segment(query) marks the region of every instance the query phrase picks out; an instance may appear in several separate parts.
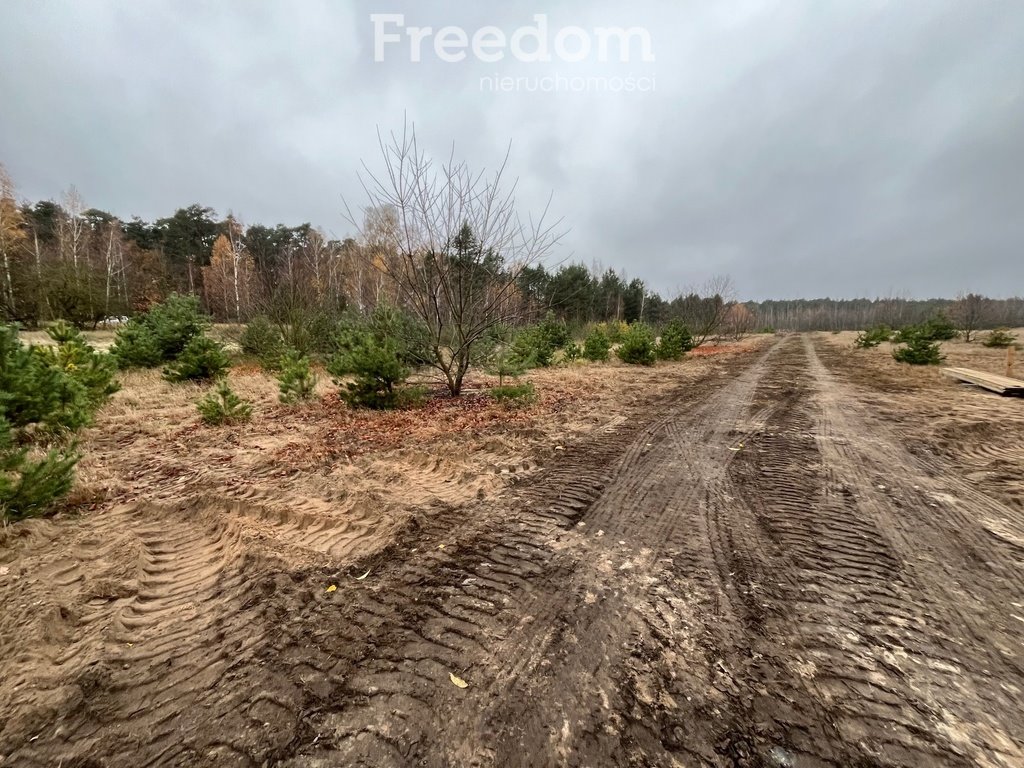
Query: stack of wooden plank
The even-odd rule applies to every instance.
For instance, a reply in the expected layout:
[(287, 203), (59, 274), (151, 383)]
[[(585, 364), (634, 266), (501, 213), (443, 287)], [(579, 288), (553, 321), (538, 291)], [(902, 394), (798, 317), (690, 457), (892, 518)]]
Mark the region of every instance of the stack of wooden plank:
[(947, 375), (964, 382), (976, 385), (1005, 396), (1024, 396), (1024, 381), (994, 374), (965, 368), (946, 368), (942, 371)]

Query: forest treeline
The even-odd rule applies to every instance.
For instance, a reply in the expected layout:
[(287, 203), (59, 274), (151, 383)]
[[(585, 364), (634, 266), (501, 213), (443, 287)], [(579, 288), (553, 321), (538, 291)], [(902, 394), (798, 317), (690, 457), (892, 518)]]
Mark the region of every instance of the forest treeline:
[[(387, 209), (370, 211), (357, 238), (335, 239), (308, 223), (297, 226), (245, 224), (230, 213), (220, 218), (213, 209), (195, 203), (156, 220), (128, 219), (88, 206), (73, 186), (57, 201), (19, 202), (12, 180), (0, 167), (0, 319), (32, 328), (61, 318), (80, 327), (94, 327), (106, 319), (135, 314), (175, 293), (197, 295), (215, 320), (245, 322), (255, 317), (269, 317), (283, 323), (313, 307), (334, 313), (349, 307), (366, 310), (388, 296), (386, 273), (395, 254), (389, 251), (387, 229), (396, 225)], [(954, 299), (911, 300), (903, 298), (734, 302), (730, 280), (721, 278), (666, 299), (640, 279), (615, 270), (573, 263), (553, 268), (539, 262), (515, 267), (514, 295), (504, 298), (521, 304), (523, 317), (550, 312), (573, 324), (614, 320), (641, 321), (656, 325), (681, 317), (699, 333), (704, 325), (739, 333), (760, 329), (811, 330), (859, 329), (882, 323), (894, 327), (920, 322), (937, 313), (953, 311)], [(1024, 326), (1024, 299), (984, 301), (985, 322), (991, 325)]]
[[(384, 208), (368, 213), (358, 238), (334, 239), (309, 223), (297, 226), (245, 224), (231, 214), (219, 218), (214, 209), (194, 203), (154, 222), (135, 217), (125, 222), (109, 212), (88, 206), (73, 187), (58, 201), (19, 202), (11, 179), (0, 169), (0, 269), (0, 311), (4, 320), (32, 328), (61, 318), (80, 327), (92, 327), (108, 318), (136, 314), (173, 293), (196, 295), (216, 320), (245, 322), (257, 316), (287, 321), (291, 316), (315, 307), (332, 312), (351, 307), (365, 311), (384, 299), (394, 299), (386, 275), (396, 257), (388, 229), (396, 226), (393, 212)], [(512, 279), (514, 292), (502, 298), (522, 305), (524, 318), (550, 311), (572, 323), (612, 320), (660, 322), (675, 312), (706, 305), (711, 314), (720, 316), (731, 299), (727, 279), (708, 284), (706, 295), (681, 295), (667, 302), (641, 280), (613, 270), (568, 263), (553, 270), (542, 263), (506, 263), (501, 254), (482, 254), (478, 269), (504, 272), (496, 282)]]
[(774, 300), (745, 303), (753, 314), (757, 328), (774, 328), (795, 331), (823, 330), (827, 331), (858, 330), (883, 325), (896, 329), (923, 323), (937, 316), (945, 316), (961, 326), (968, 325), (972, 328), (1011, 327), (1024, 326), (1024, 298), (991, 299), (975, 294), (963, 294), (954, 299), (937, 298), (921, 300), (895, 297), (868, 299), (814, 299)]

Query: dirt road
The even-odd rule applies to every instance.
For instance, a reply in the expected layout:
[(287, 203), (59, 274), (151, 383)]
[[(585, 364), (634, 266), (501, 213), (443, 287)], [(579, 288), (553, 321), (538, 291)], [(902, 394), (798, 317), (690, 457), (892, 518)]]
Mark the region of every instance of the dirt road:
[[(504, 496), (466, 506), (426, 508), (389, 550), (343, 569), (291, 571), (244, 542), (221, 499), (174, 507), (124, 509), (109, 515), (94, 544), (103, 557), (144, 563), (137, 592), (121, 596), (117, 584), (97, 585), (93, 613), (74, 617), (76, 625), (104, 621), (104, 634), (56, 637), (52, 657), (33, 659), (34, 677), (16, 688), (0, 738), (7, 765), (68, 765), (507, 766), (852, 766), (1024, 766), (1024, 513), (954, 475), (937, 457), (911, 450), (897, 429), (858, 402), (809, 337), (790, 336), (729, 372), (654, 404), (640, 417), (563, 451), (544, 473)], [(139, 530), (139, 552), (111, 552), (109, 542), (126, 526)], [(296, 524), (288, 539), (331, 535)], [(4, 605), (11, 622), (32, 606)]]

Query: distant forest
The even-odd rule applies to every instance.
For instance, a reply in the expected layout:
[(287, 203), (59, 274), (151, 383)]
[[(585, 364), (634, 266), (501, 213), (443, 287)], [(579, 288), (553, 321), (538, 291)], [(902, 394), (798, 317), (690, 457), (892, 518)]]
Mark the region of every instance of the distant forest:
[(935, 299), (917, 300), (901, 298), (855, 299), (836, 300), (827, 298), (819, 299), (775, 300), (745, 303), (755, 316), (758, 327), (768, 327), (796, 331), (823, 330), (831, 331), (858, 330), (883, 324), (893, 328), (899, 328), (923, 322), (938, 315), (944, 315), (957, 322), (966, 311), (976, 313), (973, 328), (1008, 327), (1024, 327), (1024, 297), (996, 300), (970, 294), (957, 299)]
[[(130, 315), (160, 301), (173, 292), (197, 295), (216, 320), (245, 322), (257, 316), (285, 316), (304, 307), (365, 309), (374, 306), (387, 288), (382, 272), (394, 254), (385, 253), (374, 233), (389, 226), (388, 211), (370, 212), (359, 238), (332, 239), (314, 225), (245, 225), (231, 213), (220, 218), (213, 209), (194, 203), (152, 223), (136, 217), (124, 222), (111, 213), (88, 206), (73, 187), (58, 201), (19, 202), (11, 179), (0, 165), (0, 319), (30, 328), (61, 318), (84, 327), (96, 326), (107, 318)], [(735, 333), (769, 328), (789, 331), (858, 329), (882, 323), (895, 327), (920, 322), (938, 313), (955, 312), (955, 299), (916, 300), (899, 298), (839, 300), (828, 299), (737, 302), (727, 277), (667, 298), (650, 289), (642, 279), (613, 270), (572, 263), (553, 268), (537, 262), (516, 272), (517, 301), (532, 315), (549, 311), (570, 323), (616, 320), (662, 323), (674, 317), (689, 319), (703, 312), (726, 317)], [(1024, 326), (1024, 299), (982, 300), (983, 326)]]

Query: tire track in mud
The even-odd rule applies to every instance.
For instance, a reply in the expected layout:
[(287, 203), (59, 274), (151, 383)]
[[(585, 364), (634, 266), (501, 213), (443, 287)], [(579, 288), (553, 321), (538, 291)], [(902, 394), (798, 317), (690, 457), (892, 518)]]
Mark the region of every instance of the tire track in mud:
[[(1022, 708), (1021, 638), (1004, 606), (1020, 599), (1020, 553), (1012, 544), (1021, 514), (946, 476), (941, 462), (916, 458), (846, 401), (843, 383), (828, 374), (807, 342), (790, 336), (753, 361), (733, 361), (726, 377), (712, 377), (651, 406), (653, 415), (638, 416), (562, 452), (551, 467), (501, 499), (420, 510), (389, 549), (362, 560), (358, 569), (289, 571), (247, 557), (234, 526), (240, 515), (267, 517), (282, 540), (330, 555), (337, 547), (300, 508), (293, 514), (241, 487), (256, 509), (210, 500), (207, 512), (160, 508), (136, 513), (142, 544), (137, 592), (119, 603), (119, 621), (110, 626), (105, 674), (83, 677), (83, 709), (65, 721), (60, 739), (24, 745), (12, 755), (28, 766), (96, 757), (112, 765), (479, 766), (597, 765), (832, 766), (1021, 765), (1021, 737), (1013, 718)], [(452, 685), (450, 673), (469, 682), (465, 690)]]
[[(299, 696), (292, 686), (275, 679), (277, 692), (293, 689), (294, 696), (274, 698), (251, 686), (232, 687), (241, 662), (250, 657), (251, 648), (261, 637), (250, 630), (264, 623), (263, 608), (246, 595), (265, 581), (255, 581), (262, 569), (245, 553), (232, 518), (210, 502), (170, 507), (148, 504), (111, 511), (99, 529), (129, 531), (141, 542), (135, 581), (119, 589), (125, 596), (80, 618), (74, 633), (77, 637), (53, 663), (63, 671), (68, 697), (62, 710), (49, 722), (42, 716), (36, 724), (37, 737), (6, 755), (11, 765), (104, 765), (118, 766), (250, 764), (248, 755), (255, 751), (269, 752), (292, 739)], [(209, 739), (208, 725), (211, 715), (249, 744), (242, 750)], [(277, 675), (263, 675), (263, 684)]]
[[(2, 743), (9, 757), (27, 765), (87, 763), (94, 754), (110, 765), (180, 765), (264, 764), (291, 756), (307, 765), (318, 761), (404, 765), (417, 754), (458, 754), (458, 747), (438, 750), (437, 734), (451, 724), (444, 707), (465, 704), (447, 678), (449, 670), (464, 674), (480, 692), (486, 687), (466, 669), (475, 661), (487, 661), (504, 638), (533, 634), (539, 654), (557, 633), (541, 610), (555, 596), (558, 602), (580, 558), (565, 545), (575, 525), (609, 482), (641, 460), (645, 445), (638, 442), (623, 460), (623, 446), (643, 430), (645, 420), (632, 420), (581, 448), (572, 446), (538, 484), (523, 486), (516, 502), (437, 510), (426, 519), (422, 538), (414, 526), (394, 549), (369, 560), (382, 587), (353, 584), (345, 574), (299, 573), (283, 581), (247, 556), (236, 525), (240, 515), (269, 519), (275, 538), (336, 556), (336, 527), (319, 523), (326, 506), (301, 502), (296, 510), (286, 511), (279, 496), (241, 485), (228, 491), (228, 500), (203, 497), (205, 470), (189, 476), (171, 470), (152, 487), (157, 499), (175, 497), (192, 488), (194, 501), (171, 508), (156, 501), (106, 517), (107, 524), (137, 540), (139, 568), (128, 596), (97, 612), (79, 648), (81, 657), (96, 661), (73, 674), (74, 699), (50, 722), (41, 717), (39, 740), (18, 746)], [(494, 679), (515, 682), (530, 672), (530, 654), (509, 661)], [(446, 530), (458, 533), (445, 550), (417, 550), (423, 538), (438, 541)], [(591, 604), (578, 584), (569, 592), (579, 604)], [(331, 580), (343, 585), (334, 599), (322, 590)], [(211, 739), (210, 719), (220, 735)]]
[[(537, 482), (521, 489), (513, 503), (500, 511), (480, 504), (479, 519), (491, 521), (460, 543), (418, 559), (418, 564), (367, 596), (349, 616), (354, 635), (374, 638), (372, 645), (362, 642), (372, 659), (346, 682), (349, 706), (323, 716), (311, 726), (327, 749), (305, 750), (291, 762), (296, 765), (345, 764), (401, 765), (418, 761), (427, 764), (470, 763), (535, 764), (534, 756), (517, 752), (516, 740), (533, 740), (532, 726), (525, 723), (517, 736), (516, 715), (503, 709), (504, 705), (529, 709), (529, 687), (552, 666), (548, 651), (572, 641), (576, 614), (589, 615), (609, 638), (621, 633), (610, 606), (624, 596), (614, 589), (595, 595), (577, 572), (589, 570), (586, 531), (608, 542), (621, 531), (611, 529), (601, 538), (589, 517), (595, 502), (620, 483), (632, 482), (634, 472), (649, 465), (649, 448), (661, 445), (660, 435), (681, 407), (678, 399), (650, 424), (633, 422), (589, 442), (584, 449), (569, 447), (556, 465)], [(448, 682), (449, 671), (465, 677), (471, 688), (461, 692)], [(596, 655), (583, 666), (607, 667)], [(628, 557), (614, 565), (633, 567)]]
[[(874, 425), (851, 404), (835, 378), (825, 369), (809, 339), (804, 342), (818, 410), (817, 439), (825, 464), (845, 497), (846, 516), (840, 519), (847, 529), (891, 551), (891, 558), (881, 558), (875, 553), (860, 553), (866, 577), (847, 579), (866, 589), (859, 606), (868, 615), (882, 607), (875, 621), (859, 620), (861, 635), (856, 648), (871, 659), (865, 664), (870, 670), (887, 669), (890, 689), (909, 699), (893, 717), (878, 717), (883, 726), (897, 725), (893, 747), (911, 749), (925, 732), (947, 742), (948, 755), (963, 755), (971, 764), (1008, 766), (1024, 763), (1024, 734), (1007, 712), (1020, 711), (1023, 700), (1019, 686), (1022, 674), (1021, 632), (1005, 609), (1024, 594), (1022, 551), (992, 536), (985, 523), (995, 519), (1019, 526), (1019, 512), (974, 490), (953, 475), (912, 455), (884, 425)], [(855, 716), (864, 720), (863, 702), (857, 701)], [(872, 591), (883, 592), (887, 601), (876, 599)], [(873, 691), (884, 686), (874, 679)], [(836, 535), (822, 541), (842, 540)]]
[[(855, 506), (856, 491), (836, 477), (846, 467), (829, 461), (821, 444), (834, 438), (821, 428), (823, 421), (814, 401), (814, 380), (807, 374), (805, 352), (791, 345), (785, 366), (779, 367), (775, 381), (765, 381), (763, 397), (780, 398), (783, 404), (733, 470), (766, 539), (776, 544), (768, 560), (773, 581), (762, 638), (751, 643), (752, 652), (778, 657), (773, 695), (793, 704), (789, 712), (777, 711), (773, 718), (778, 746), (801, 759), (837, 764), (879, 761), (883, 764), (931, 764), (950, 749), (948, 743), (929, 744), (929, 711), (917, 718), (920, 703), (906, 698), (899, 681), (891, 678), (892, 668), (874, 644), (905, 632), (911, 635), (919, 608), (907, 603), (908, 585), (901, 579), (901, 558), (869, 516), (862, 514)], [(892, 641), (899, 648), (921, 646), (922, 637), (911, 636)], [(892, 741), (896, 746), (879, 746), (880, 737)], [(747, 740), (756, 748), (757, 735)]]
[[(576, 544), (596, 557), (597, 567), (580, 566), (574, 576), (587, 589), (583, 599), (566, 601), (553, 594), (537, 626), (565, 626), (564, 636), (535, 633), (543, 641), (526, 647), (518, 635), (498, 656), (529, 658), (528, 676), (515, 686), (490, 691), (500, 703), (483, 706), (493, 724), (517, 723), (514, 733), (499, 741), (494, 764), (535, 765), (537, 746), (549, 743), (553, 762), (581, 765), (663, 759), (666, 745), (683, 748), (679, 738), (650, 730), (643, 708), (672, 697), (629, 671), (632, 660), (648, 665), (655, 656), (642, 642), (651, 615), (673, 626), (691, 611), (703, 587), (703, 608), (731, 617), (730, 606), (745, 599), (739, 590), (715, 578), (725, 567), (720, 546), (697, 553), (687, 546), (699, 533), (701, 522), (706, 532), (716, 530), (717, 522), (691, 512), (707, 509), (710, 500), (726, 496), (720, 482), (738, 444), (757, 428), (765, 412), (746, 417), (753, 390), (773, 354), (769, 352), (735, 379), (685, 408), (677, 406), (638, 435), (621, 459), (614, 479), (580, 520), (589, 532), (588, 541)], [(692, 581), (685, 613), (680, 602), (672, 600), (665, 567), (684, 568)], [(548, 667), (554, 680), (541, 688), (530, 683)], [(637, 611), (637, 603), (658, 605), (657, 611)], [(630, 701), (635, 694), (646, 701)]]
[[(538, 743), (556, 753), (580, 750), (574, 710), (590, 711), (583, 728), (594, 727), (588, 743), (598, 757), (616, 749), (625, 756), (622, 736), (595, 725), (614, 716), (617, 660), (606, 658), (633, 633), (624, 621), (633, 592), (615, 585), (619, 573), (631, 570), (645, 584), (652, 559), (664, 549), (678, 506), (700, 489), (694, 482), (679, 496), (678, 473), (689, 468), (679, 460), (679, 442), (666, 439), (683, 407), (700, 411), (694, 420), (701, 437), (713, 436), (718, 461), (732, 457), (727, 446), (743, 435), (745, 408), (764, 360), (709, 400), (667, 404), (665, 412), (646, 426), (634, 424), (591, 442), (583, 452), (571, 448), (541, 482), (523, 490), (502, 521), (456, 552), (436, 554), (412, 576), (420, 581), (407, 595), (400, 586), (372, 595), (373, 607), (363, 605), (353, 621), (366, 636), (387, 624), (390, 635), (376, 638), (373, 663), (349, 680), (349, 699), (357, 703), (320, 721), (315, 729), (330, 736), (331, 752), (297, 757), (293, 764), (433, 764), (487, 762), (506, 765), (536, 764)], [(593, 689), (577, 691), (579, 680), (607, 677), (594, 705)], [(447, 684), (448, 672), (464, 675), (472, 687), (463, 693)], [(622, 551), (609, 560), (603, 543), (620, 541)], [(586, 642), (586, 659), (565, 653), (568, 645), (577, 647)], [(564, 682), (561, 696), (550, 696), (552, 675)], [(597, 579), (588, 578), (594, 568), (606, 572)], [(410, 601), (426, 605), (408, 614)], [(537, 699), (539, 683), (549, 695)], [(436, 742), (436, 733), (447, 733), (444, 743)], [(481, 509), (481, 518), (496, 516)], [(559, 733), (551, 737), (552, 721)]]
[[(729, 471), (745, 503), (728, 506), (729, 530), (754, 532), (731, 543), (747, 555), (736, 560), (742, 568), (748, 560), (761, 565), (754, 581), (764, 609), (761, 622), (742, 638), (723, 625), (712, 633), (716, 647), (732, 647), (737, 725), (724, 752), (736, 765), (791, 756), (797, 764), (944, 765), (1015, 765), (1021, 761), (1019, 736), (1005, 713), (1019, 708), (1019, 689), (1011, 683), (1008, 696), (986, 693), (1006, 680), (1021, 680), (1018, 662), (1000, 663), (996, 656), (1013, 653), (1008, 637), (992, 631), (978, 633), (983, 616), (999, 613), (994, 603), (983, 606), (972, 619), (964, 614), (973, 597), (952, 582), (951, 571), (986, 591), (989, 574), (979, 573), (976, 564), (934, 558), (936, 535), (947, 551), (959, 543), (932, 514), (914, 516), (914, 509), (931, 511), (921, 490), (929, 477), (886, 435), (868, 432), (834, 380), (821, 367), (811, 346), (789, 342), (756, 399), (779, 404), (760, 435), (750, 441)], [(757, 522), (751, 527), (736, 512), (747, 506)]]
[(429, 504), (452, 503), (494, 493), (506, 483), (499, 472), (503, 471), (513, 478), (516, 467), (496, 467), (493, 477), (472, 477), (468, 487), (460, 482), (468, 472), (453, 462), (423, 455), (402, 458), (397, 467), (384, 470), (379, 463), (364, 462), (360, 474), (362, 481), (370, 477), (381, 486), (398, 483), (415, 490), (414, 497), (386, 500), (376, 487), (357, 493), (349, 492), (345, 475), (324, 475), (311, 481), (309, 474), (282, 471), (269, 460), (264, 466), (241, 473), (229, 463), (196, 467), (163, 455), (142, 462), (130, 475), (144, 490), (142, 497), (164, 505), (180, 499), (210, 497), (225, 500), (238, 516), (265, 528), (269, 536), (306, 553), (323, 555), (325, 561), (341, 562), (366, 552), (369, 541), (389, 539), (389, 531), (400, 527), (413, 509)]
[[(965, 626), (954, 607), (961, 596), (925, 589), (916, 569), (918, 552), (893, 535), (891, 517), (899, 507), (857, 500), (873, 487), (863, 455), (831, 455), (828, 442), (839, 442), (820, 400), (820, 373), (798, 341), (792, 340), (685, 415), (676, 410), (639, 430), (610, 472), (598, 452), (581, 482), (558, 493), (546, 483), (532, 490), (538, 500), (559, 499), (562, 503), (543, 507), (523, 529), (533, 538), (548, 536), (549, 546), (507, 567), (504, 580), (488, 581), (483, 565), (464, 581), (490, 587), (468, 633), (489, 650), (418, 633), (399, 657), (419, 657), (418, 721), (435, 711), (429, 725), (404, 730), (370, 701), (353, 731), (349, 713), (338, 713), (334, 734), (359, 747), (334, 753), (350, 762), (374, 763), (386, 741), (393, 764), (630, 764), (670, 764), (676, 757), (721, 765), (809, 763), (834, 765), (1013, 764), (1016, 746), (1006, 721), (965, 723), (962, 693), (982, 687), (946, 685), (949, 674), (982, 675), (981, 667), (963, 670), (955, 628)], [(437, 680), (459, 663), (481, 670), (466, 693), (437, 693)], [(1007, 702), (973, 697), (979, 712), (1006, 712)], [(404, 677), (389, 666), (389, 696), (399, 697)], [(735, 458), (753, 456), (757, 477), (745, 476)], [(439, 622), (449, 612), (441, 599)], [(359, 682), (374, 688), (372, 675)]]

